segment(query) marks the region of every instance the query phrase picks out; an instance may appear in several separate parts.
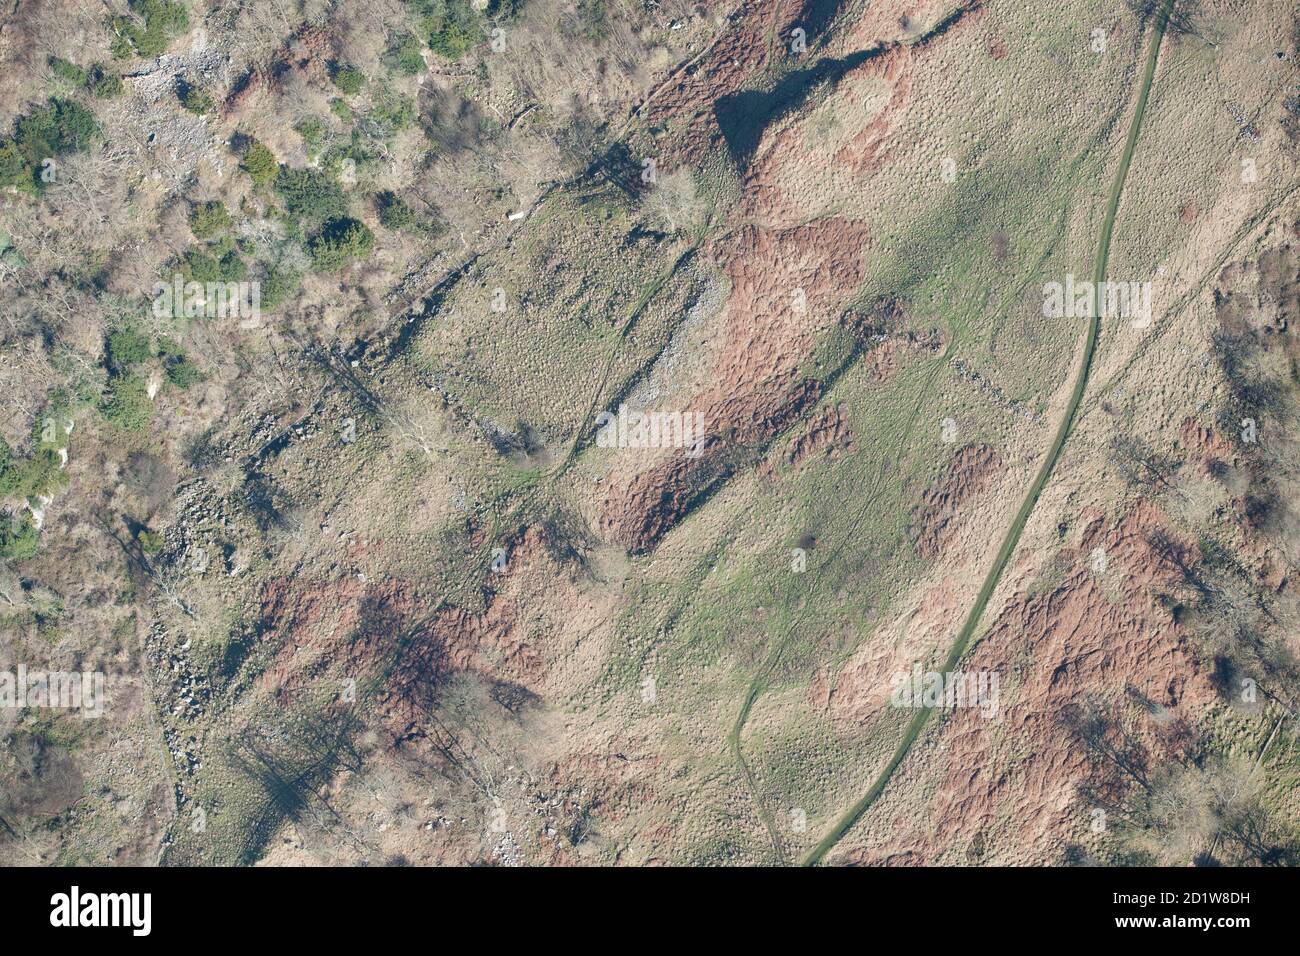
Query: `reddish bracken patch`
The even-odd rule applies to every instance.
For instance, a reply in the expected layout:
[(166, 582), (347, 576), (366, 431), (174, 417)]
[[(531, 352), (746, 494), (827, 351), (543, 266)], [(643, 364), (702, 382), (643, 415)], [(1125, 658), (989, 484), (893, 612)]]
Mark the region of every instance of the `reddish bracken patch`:
[(644, 112), (651, 125), (664, 126), (671, 124), (679, 130), (660, 157), (660, 168), (670, 169), (682, 162), (702, 157), (722, 136), (713, 108), (719, 100), (738, 91), (749, 77), (766, 66), (772, 51), (771, 37), (788, 35), (801, 16), (801, 3), (790, 0), (746, 0), (740, 12), (732, 17), (732, 23), (702, 57), (684, 69), (666, 78), (648, 99)]
[[(530, 691), (539, 683), (545, 664), (540, 651), (517, 625), (521, 614), (516, 598), (484, 588), (485, 608), (479, 613), (439, 601), (421, 582), (388, 577), (370, 583), (351, 575), (328, 580), (275, 579), (266, 584), (261, 604), (262, 640), (278, 644), (275, 658), (258, 679), (258, 688), (284, 702), (324, 679), (335, 682), (351, 679), (359, 689), (376, 680), (381, 685), (373, 699), (395, 740), (401, 740), (425, 719), (446, 679), (456, 673), (474, 673), (492, 681), (506, 681)], [(542, 530), (529, 527), (508, 539), (504, 548), (507, 564), (515, 574), (538, 562), (551, 562), (551, 550)]]
[[(724, 271), (732, 284), (710, 376), (716, 384), (681, 405), (703, 411), (709, 439), (702, 455), (690, 459), (678, 449), (624, 458), (606, 478), (595, 521), (603, 536), (635, 552), (648, 551), (703, 498), (730, 476), (738, 461), (777, 437), (820, 399), (822, 373), (804, 367), (820, 337), (837, 323), (864, 280), (872, 238), (868, 223), (835, 215), (807, 220), (807, 209), (785, 194), (782, 178), (801, 166), (809, 153), (800, 122), (778, 124), (762, 137), (745, 174), (745, 190), (723, 238), (701, 250)], [(797, 3), (766, 4), (747, 2), (724, 36), (694, 65), (664, 82), (651, 98), (646, 112), (656, 125), (672, 125), (677, 132), (665, 142), (665, 152), (696, 160), (722, 136), (714, 110), (720, 100), (738, 91), (746, 78), (767, 61), (771, 38), (785, 35), (808, 5)], [(849, 72), (839, 81), (850, 99), (865, 78), (884, 79), (891, 90), (872, 123), (841, 148), (835, 162), (863, 176), (884, 161), (895, 122), (910, 96), (913, 67), (933, 52), (932, 39), (912, 44), (855, 37), (866, 45), (833, 59)], [(900, 346), (877, 332), (863, 342), (864, 363), (875, 380), (887, 379), (901, 363)], [(843, 444), (846, 439), (825, 422), (814, 426), (791, 453), (800, 459)], [(977, 12), (980, 4), (971, 2), (965, 11)]]
[(851, 451), (854, 446), (854, 436), (848, 424), (845, 405), (826, 406), (810, 421), (805, 432), (791, 442), (786, 454), (786, 462), (790, 465), (798, 465), (812, 457), (821, 456), (832, 458), (843, 452)]
[(913, 515), (912, 534), (914, 545), (918, 553), (929, 560), (940, 556), (955, 531), (959, 513), (966, 502), (986, 489), (1001, 467), (1002, 459), (997, 450), (987, 445), (969, 445), (958, 450), (941, 479), (925, 492)]
[(772, 404), (754, 405), (754, 393), (723, 400), (713, 407), (732, 410), (724, 417), (708, 417), (706, 422), (727, 422), (728, 430), (722, 435), (713, 435), (703, 443), (699, 457), (690, 457), (681, 449), (673, 450), (650, 470), (611, 477), (609, 489), (600, 505), (598, 524), (603, 536), (634, 553), (647, 552), (692, 509), (699, 499), (732, 474), (728, 455), (739, 447), (762, 445), (784, 430), (820, 397), (820, 382), (805, 379), (792, 385)]
[(863, 251), (869, 238), (865, 224), (843, 219), (827, 219), (779, 231), (745, 225), (712, 251), (732, 281), (721, 345), (713, 370), (714, 387), (692, 399), (688, 407), (702, 409), (708, 439), (698, 457), (687, 457), (680, 448), (646, 458), (643, 466), (609, 475), (597, 522), (603, 535), (634, 552), (648, 551), (690, 510), (700, 494), (730, 474), (729, 456), (732, 451), (764, 446), (792, 424), (821, 397), (822, 382), (805, 377), (801, 367), (820, 330), (828, 327), (863, 280)]
[(867, 176), (879, 170), (884, 164), (887, 155), (888, 137), (911, 96), (913, 67), (915, 54), (912, 47), (899, 47), (877, 60), (871, 61), (862, 68), (862, 72), (877, 76), (890, 87), (889, 100), (872, 121), (854, 136), (835, 156), (836, 165), (851, 170), (856, 176)]
[[(1150, 540), (1164, 525), (1157, 508), (1143, 502), (1115, 523), (1093, 521), (1077, 546), (1057, 556), (1072, 570), (1051, 590), (1018, 594), (1001, 612), (961, 667), (966, 672), (996, 672), (1000, 679), (999, 717), (991, 720), (972, 707), (947, 713), (930, 765), (906, 770), (939, 780), (933, 796), (920, 813), (913, 802), (891, 802), (894, 816), (879, 823), (884, 842), (852, 856), (856, 862), (879, 863), (910, 851), (909, 863), (930, 864), (954, 845), (968, 844), (984, 831), (1000, 833), (996, 844), (1019, 855), (998, 857), (985, 862), (1059, 859), (1067, 835), (1084, 829), (1068, 819), (1086, 820), (1087, 809), (1075, 804), (1078, 787), (1101, 784), (1085, 750), (1063, 725), (1068, 710), (1088, 697), (1117, 714), (1124, 708), (1136, 714), (1130, 726), (1154, 766), (1186, 743), (1189, 731), (1214, 701), (1214, 691), (1182, 629), (1157, 596), (1178, 583), (1173, 568), (1156, 554)], [(1089, 556), (1097, 546), (1107, 553), (1109, 572), (1097, 573)], [(898, 779), (893, 788), (905, 790), (906, 779)]]
[(333, 43), (327, 30), (306, 25), (294, 36), (287, 40), (267, 66), (250, 68), (235, 84), (223, 102), (221, 110), (223, 116), (237, 115), (248, 107), (259, 93), (267, 91), (278, 92), (283, 86), (286, 76), (296, 74), (320, 83), (327, 81), (327, 64), (333, 55)]
[(1233, 443), (1212, 427), (1200, 425), (1193, 417), (1185, 419), (1180, 430), (1180, 442), (1202, 475), (1210, 475), (1220, 465), (1233, 466), (1237, 465), (1237, 455)]

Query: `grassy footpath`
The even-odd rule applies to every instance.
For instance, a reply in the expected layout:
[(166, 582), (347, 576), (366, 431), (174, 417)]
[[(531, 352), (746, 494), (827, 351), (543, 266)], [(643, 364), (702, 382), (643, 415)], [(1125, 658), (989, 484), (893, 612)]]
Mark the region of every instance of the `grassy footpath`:
[[(972, 608), (943, 665), (944, 672), (952, 671), (966, 650), (988, 602), (1018, 542), (1029, 517), (1058, 460), (1072, 427), (1086, 388), (1100, 329), (1100, 318), (1092, 317), (1089, 323), (1081, 366), (1068, 404), (1051, 446), (1001, 546)], [(1147, 58), (1135, 111), (1109, 196), (1100, 235), (1093, 278), (1096, 289), (1105, 280), (1111, 238), (1118, 207), (1135, 148), (1152, 83), (1159, 51), (1174, 0), (1167, 0), (1157, 16), (1153, 38)], [(831, 830), (801, 862), (806, 866), (818, 864), (878, 799), (919, 735), (934, 708), (925, 707), (915, 713), (890, 761), (865, 795), (840, 818)]]
[[(744, 758), (740, 737), (753, 705), (766, 687), (764, 683), (768, 668), (764, 667), (762, 672), (752, 680), (737, 719), (727, 739), (737, 766), (741, 773), (753, 800), (757, 812), (771, 839), (775, 859), (781, 863), (788, 863), (780, 833), (760, 794), (751, 770)], [(789, 635), (778, 644), (776, 658), (780, 656)]]

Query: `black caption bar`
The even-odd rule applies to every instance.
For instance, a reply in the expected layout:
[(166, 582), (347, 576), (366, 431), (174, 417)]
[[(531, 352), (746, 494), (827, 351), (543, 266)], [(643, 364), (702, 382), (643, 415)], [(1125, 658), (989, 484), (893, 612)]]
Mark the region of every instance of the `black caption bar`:
[[(778, 869), (716, 870), (294, 869), (0, 869), (0, 915), (11, 938), (73, 936), (82, 944), (96, 935), (128, 947), (202, 940), (205, 944), (249, 941), (344, 943), (371, 940), (379, 928), (472, 926), (481, 917), (488, 926), (511, 927), (512, 935), (553, 932), (560, 924), (579, 934), (639, 933), (652, 929), (646, 921), (668, 921), (660, 928), (706, 938), (733, 941), (747, 930), (736, 909), (786, 921), (838, 921), (871, 935), (931, 911), (935, 930), (1045, 931), (1069, 938), (1178, 938), (1192, 933), (1219, 938), (1289, 926), (1290, 872), (1256, 869)], [(720, 922), (720, 907), (733, 915)]]

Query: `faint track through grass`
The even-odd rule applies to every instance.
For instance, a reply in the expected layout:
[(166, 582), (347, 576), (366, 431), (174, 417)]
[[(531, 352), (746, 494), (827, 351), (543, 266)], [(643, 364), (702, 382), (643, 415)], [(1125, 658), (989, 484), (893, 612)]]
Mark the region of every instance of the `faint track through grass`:
[[(748, 686), (735, 723), (727, 741), (738, 769), (754, 803), (757, 814), (770, 835), (776, 860), (782, 863), (789, 862), (782, 838), (750, 767), (744, 757), (741, 737), (753, 706), (768, 688), (769, 680), (794, 637), (795, 625), (787, 622), (784, 633)], [(876, 489), (847, 525), (849, 529), (856, 528), (881, 495), (887, 473), (902, 457), (902, 444), (914, 432), (925, 403), (924, 396), (928, 393), (943, 363), (942, 359), (932, 362), (924, 374), (923, 382), (917, 389), (917, 399), (913, 405), (911, 418), (888, 454), (880, 456), (880, 463), (872, 487)], [(847, 543), (847, 537), (837, 544), (832, 554), (823, 560), (819, 566), (824, 567), (835, 561)]]
[(744, 757), (740, 738), (754, 703), (766, 688), (767, 678), (776, 666), (788, 645), (793, 627), (787, 623), (785, 636), (778, 642), (767, 660), (751, 682), (728, 740), (734, 759), (754, 802), (756, 811), (771, 839), (776, 860), (781, 863), (788, 863), (781, 835), (771, 814), (760, 794), (751, 770)]

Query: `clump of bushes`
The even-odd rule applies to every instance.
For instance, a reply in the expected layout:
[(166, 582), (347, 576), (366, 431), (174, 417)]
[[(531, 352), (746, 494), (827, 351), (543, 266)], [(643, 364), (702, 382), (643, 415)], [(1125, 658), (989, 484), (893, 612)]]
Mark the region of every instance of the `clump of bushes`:
[(161, 337), (157, 342), (159, 358), (162, 362), (165, 375), (170, 383), (180, 389), (185, 390), (202, 379), (202, 374), (197, 364), (190, 360), (178, 344), (169, 338)]
[(162, 534), (145, 528), (140, 528), (137, 532), (136, 537), (142, 552), (147, 555), (153, 555), (162, 551), (165, 542)]
[(110, 379), (107, 394), (100, 407), (101, 412), (110, 423), (128, 432), (140, 432), (147, 428), (152, 412), (152, 403), (145, 378), (136, 371)]
[(374, 236), (368, 227), (358, 220), (344, 217), (327, 222), (321, 232), (308, 243), (308, 251), (316, 268), (321, 271), (332, 272), (340, 269), (354, 259), (366, 257), (373, 248)]
[(76, 87), (84, 86), (88, 79), (86, 72), (75, 64), (63, 58), (51, 55), (47, 60), (48, 65), (57, 77)]
[(261, 284), (261, 306), (266, 309), (275, 309), (297, 292), (301, 284), (301, 275), (295, 271), (272, 266), (268, 268)]
[(188, 15), (184, 6), (171, 0), (128, 0), (132, 15), (116, 16), (109, 21), (109, 26), (115, 35), (110, 47), (112, 55), (118, 59), (127, 59), (134, 55), (147, 58), (157, 57), (166, 50), (172, 40), (186, 32), (189, 27)]
[(69, 60), (55, 56), (49, 56), (47, 62), (56, 76), (75, 87), (84, 87), (97, 98), (110, 99), (120, 95), (124, 89), (121, 77), (109, 71), (101, 64), (96, 64), (86, 71)]
[(39, 533), (29, 515), (17, 517), (7, 512), (0, 512), (0, 558), (11, 560), (24, 560), (32, 557), (37, 553)]
[(591, 42), (596, 42), (604, 37), (607, 26), (606, 5), (605, 0), (578, 0), (576, 14), (580, 33)]
[(339, 184), (326, 172), (313, 168), (293, 169), (286, 167), (280, 170), (275, 180), (275, 188), (289, 213), (310, 223), (318, 223), (343, 217), (347, 211), (347, 198)]
[(330, 105), (330, 112), (345, 124), (351, 124), (356, 117), (350, 105), (346, 101), (339, 97), (331, 98)]
[(413, 34), (404, 34), (390, 47), (386, 59), (387, 64), (393, 69), (406, 75), (416, 75), (424, 71), (425, 63), (422, 53), (422, 44)]
[[(4, 440), (0, 438), (0, 498), (22, 498), (33, 504), (42, 497), (52, 497), (69, 482), (63, 467), (68, 429), (67, 421), (71, 414), (67, 393), (60, 389), (55, 391), (47, 409), (35, 422), (32, 432), (33, 452), (27, 457), (16, 456)], [(8, 512), (0, 512), (0, 559), (21, 560), (34, 556), (38, 550), (39, 531), (27, 513), (18, 518)]]
[(15, 497), (28, 499), (50, 494), (67, 483), (66, 473), (62, 469), (62, 458), (57, 447), (48, 443), (39, 443), (29, 458), (16, 458), (7, 444), (0, 438), (0, 497)]
[(526, 0), (489, 0), (486, 10), (488, 17), (494, 20), (511, 20), (518, 16), (525, 5)]
[(21, 264), (23, 260), (21, 255), (12, 244), (10, 236), (2, 229), (0, 229), (0, 264), (7, 263), (11, 263), (16, 266)]
[(48, 160), (73, 152), (84, 151), (98, 134), (98, 129), (92, 114), (78, 103), (53, 97), (47, 105), (17, 120), (13, 136), (0, 141), (0, 188), (12, 186), (37, 194), (43, 187), (42, 172)]
[(333, 64), (331, 68), (331, 78), (334, 84), (346, 95), (354, 95), (362, 90), (365, 80), (364, 74), (357, 68), (345, 65)]
[(132, 368), (145, 362), (153, 355), (148, 337), (133, 328), (127, 327), (112, 331), (107, 337), (105, 353), (105, 364), (111, 375), (123, 375), (129, 372)]
[(124, 85), (120, 76), (110, 72), (102, 65), (95, 65), (90, 71), (87, 84), (89, 91), (98, 99), (113, 99), (122, 94), (124, 90)]
[(176, 268), (186, 282), (192, 281), (201, 283), (216, 282), (226, 283), (243, 281), (247, 275), (247, 266), (238, 253), (233, 240), (227, 237), (205, 248), (191, 248), (181, 257)]
[(394, 91), (385, 90), (376, 95), (372, 109), (367, 120), (374, 124), (379, 135), (386, 137), (409, 127), (416, 118), (416, 107), (412, 100)]
[(308, 156), (313, 158), (319, 154), (325, 142), (326, 129), (323, 121), (315, 117), (310, 117), (299, 122), (295, 127), (303, 141)]
[(392, 191), (386, 191), (376, 194), (376, 203), (380, 221), (385, 227), (396, 230), (410, 227), (415, 224), (415, 216), (408, 204)]
[[(282, 165), (275, 179), (275, 192), (283, 204), (287, 237), (299, 241), (311, 236), (304, 244), (314, 270), (331, 272), (343, 268), (349, 261), (369, 255), (374, 245), (374, 235), (364, 223), (349, 216), (349, 199), (334, 171), (365, 160), (366, 156), (350, 146), (339, 150), (331, 150), (322, 168), (295, 169)], [(273, 309), (297, 290), (301, 276), (293, 271), (268, 268), (261, 290), (261, 304)]]
[(232, 222), (229, 213), (221, 201), (198, 202), (192, 209), (190, 215), (190, 226), (195, 237), (201, 240), (211, 240), (224, 233), (230, 228)]
[(476, 44), (485, 39), (479, 17), (470, 6), (467, 0), (414, 0), (412, 6), (420, 19), (420, 30), (427, 39), (430, 49), (440, 56), (453, 60), (459, 60)]
[(177, 94), (182, 106), (187, 110), (198, 115), (206, 115), (215, 111), (216, 107), (215, 101), (211, 95), (199, 87), (182, 80), (178, 85)]
[(104, 362), (109, 374), (108, 389), (99, 407), (106, 420), (125, 431), (138, 432), (147, 428), (152, 414), (152, 400), (148, 393), (147, 376), (141, 367), (157, 356), (168, 382), (183, 390), (203, 378), (200, 370), (186, 355), (178, 343), (166, 337), (159, 337), (155, 342), (134, 327), (125, 326), (114, 330), (107, 335)]
[(253, 141), (249, 146), (243, 158), (242, 166), (257, 187), (266, 187), (275, 181), (279, 172), (279, 165), (278, 161), (270, 149), (260, 142)]

